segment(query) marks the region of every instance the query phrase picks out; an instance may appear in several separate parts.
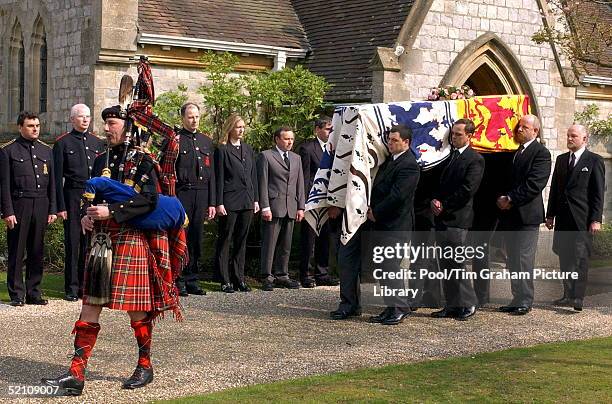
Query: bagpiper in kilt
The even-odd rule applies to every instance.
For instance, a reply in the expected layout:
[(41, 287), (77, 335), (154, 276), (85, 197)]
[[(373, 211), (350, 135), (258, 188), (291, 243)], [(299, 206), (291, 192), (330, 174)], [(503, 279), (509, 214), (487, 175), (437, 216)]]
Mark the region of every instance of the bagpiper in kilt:
[(110, 149), (97, 157), (93, 165), (92, 176), (106, 176), (134, 187), (137, 193), (126, 201), (107, 204), (103, 197), (96, 195), (92, 205), (86, 208), (86, 214), (81, 221), (84, 230), (92, 232), (92, 241), (85, 271), (83, 294), (83, 304), (80, 318), (75, 324), (75, 353), (68, 373), (53, 379), (43, 379), (43, 383), (59, 387), (59, 395), (80, 395), (84, 387), (85, 370), (100, 328), (98, 321), (102, 307), (126, 311), (130, 317), (139, 352), (138, 364), (132, 376), (123, 384), (123, 388), (133, 389), (145, 386), (153, 380), (153, 371), (150, 354), (153, 319), (171, 309), (177, 320), (181, 318), (178, 292), (175, 282), (181, 267), (187, 260), (187, 249), (184, 229), (165, 231), (142, 231), (126, 223), (131, 219), (148, 213), (155, 209), (157, 203), (159, 188), (154, 162), (148, 154), (128, 143), (127, 127), (124, 115), (120, 106), (106, 108), (101, 115), (105, 121), (104, 129)]

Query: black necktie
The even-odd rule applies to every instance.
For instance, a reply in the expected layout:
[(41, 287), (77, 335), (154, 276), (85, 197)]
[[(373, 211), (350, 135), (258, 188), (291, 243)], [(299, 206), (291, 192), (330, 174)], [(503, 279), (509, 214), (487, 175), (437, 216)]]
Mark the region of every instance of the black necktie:
[(290, 169), (288, 154), (286, 151), (283, 155), (283, 159), (288, 169), (289, 167)]
[(516, 162), (517, 157), (522, 154), (522, 153), (524, 149), (524, 145), (521, 144), (517, 150), (517, 152), (515, 154), (513, 161), (513, 163)]
[(576, 158), (574, 153), (571, 153), (570, 156), (570, 158), (568, 170), (571, 173), (573, 171), (575, 164), (575, 162)]

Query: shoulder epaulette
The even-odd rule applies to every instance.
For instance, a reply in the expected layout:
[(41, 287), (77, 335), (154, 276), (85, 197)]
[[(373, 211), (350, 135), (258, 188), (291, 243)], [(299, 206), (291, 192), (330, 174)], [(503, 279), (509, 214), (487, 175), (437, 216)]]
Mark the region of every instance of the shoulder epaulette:
[(10, 140), (12, 141), (7, 142), (0, 146), (0, 148), (3, 148), (11, 144), (17, 140), (15, 139)]
[(66, 132), (62, 134), (56, 138), (56, 141), (59, 141), (60, 140), (70, 133), (71, 132)]
[(51, 146), (39, 139), (37, 139), (38, 142), (50, 148), (51, 148)]

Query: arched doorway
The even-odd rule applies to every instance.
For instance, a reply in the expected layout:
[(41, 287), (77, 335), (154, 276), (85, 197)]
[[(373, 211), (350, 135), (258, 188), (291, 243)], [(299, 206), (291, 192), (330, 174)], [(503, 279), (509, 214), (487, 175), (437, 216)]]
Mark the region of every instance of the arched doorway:
[(485, 63), (478, 67), (465, 82), (476, 94), (484, 96), (488, 95), (507, 94), (507, 91), (502, 82), (497, 75), (494, 70)]

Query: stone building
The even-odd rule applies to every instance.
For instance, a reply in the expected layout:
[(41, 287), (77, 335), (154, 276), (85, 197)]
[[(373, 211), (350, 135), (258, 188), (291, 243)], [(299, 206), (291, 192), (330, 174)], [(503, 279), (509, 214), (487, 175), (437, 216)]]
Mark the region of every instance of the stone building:
[[(531, 97), (533, 111), (543, 119), (542, 137), (548, 147), (557, 154), (565, 148), (565, 130), (572, 121), (574, 112), (593, 102), (598, 104), (603, 117), (612, 112), (612, 70), (609, 63), (594, 67), (589, 74), (574, 75), (558, 49), (548, 44), (536, 45), (531, 39), (532, 34), (551, 20), (543, 15), (546, 0), (352, 0), (280, 0), (276, 1), (194, 0), (0, 0), (0, 133), (14, 132), (17, 113), (24, 108), (41, 112), (45, 132), (55, 136), (68, 128), (67, 117), (71, 105), (81, 101), (93, 106), (94, 124), (99, 130), (101, 109), (115, 101), (120, 77), (127, 72), (135, 76), (135, 59), (142, 54), (150, 56), (158, 93), (176, 88), (177, 84), (185, 84), (196, 99), (195, 89), (207, 80), (198, 59), (205, 50), (230, 51), (241, 57), (237, 71), (279, 69), (288, 64), (303, 63), (316, 73), (324, 76), (334, 86), (326, 97), (334, 103), (362, 103), (425, 99), (433, 86), (469, 84), (478, 94), (525, 93)], [(595, 141), (592, 147), (607, 159), (608, 179), (611, 171), (612, 145)], [(612, 15), (611, 5), (600, 4), (602, 14)], [(611, 198), (607, 198), (607, 214), (612, 213)]]

